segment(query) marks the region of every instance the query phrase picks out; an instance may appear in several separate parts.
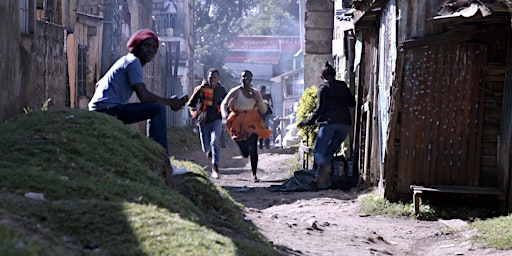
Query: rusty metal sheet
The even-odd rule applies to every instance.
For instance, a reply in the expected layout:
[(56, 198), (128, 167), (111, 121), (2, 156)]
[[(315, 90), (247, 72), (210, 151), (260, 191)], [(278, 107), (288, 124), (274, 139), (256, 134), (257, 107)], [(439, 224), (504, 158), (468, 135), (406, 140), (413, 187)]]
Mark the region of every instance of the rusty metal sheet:
[(400, 145), (398, 155), (398, 172), (397, 189), (405, 193), (409, 192), (409, 184), (424, 184), (474, 186), (478, 185), (479, 171), (481, 131), (483, 120), (483, 88), (478, 64), (486, 62), (486, 47), (480, 44), (466, 43), (443, 45), (410, 49), (406, 49), (401, 92), (402, 107), (400, 112), (399, 137)]
[(400, 10), (400, 16), (398, 20), (399, 25), (398, 28), (398, 41), (402, 41), (414, 38), (420, 38), (431, 35), (434, 35), (442, 32), (442, 27), (436, 25), (432, 22), (432, 18), (434, 17), (441, 7), (441, 4), (446, 0), (431, 0), (427, 1), (421, 0), (397, 0), (397, 6)]

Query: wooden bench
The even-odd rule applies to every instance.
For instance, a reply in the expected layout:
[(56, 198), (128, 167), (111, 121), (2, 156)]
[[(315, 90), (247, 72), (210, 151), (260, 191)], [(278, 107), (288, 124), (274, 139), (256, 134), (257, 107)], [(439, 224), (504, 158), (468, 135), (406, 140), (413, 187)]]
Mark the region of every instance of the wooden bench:
[(450, 193), (453, 194), (481, 195), (488, 195), (495, 196), (501, 200), (505, 200), (505, 194), (501, 191), (496, 188), (492, 187), (463, 186), (457, 186), (435, 185), (427, 185), (423, 186), (417, 185), (410, 185), (410, 188), (413, 192), (413, 197), (414, 211), (417, 216), (420, 212), (420, 201), (422, 193), (425, 192)]

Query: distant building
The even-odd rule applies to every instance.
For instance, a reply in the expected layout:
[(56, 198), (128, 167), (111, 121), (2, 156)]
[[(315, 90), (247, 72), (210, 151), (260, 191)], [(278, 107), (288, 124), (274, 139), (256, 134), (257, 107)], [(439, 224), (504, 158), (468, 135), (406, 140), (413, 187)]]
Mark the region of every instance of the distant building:
[[(225, 61), (227, 67), (231, 70), (236, 78), (242, 70), (248, 69), (254, 74), (253, 84), (257, 89), (262, 85), (266, 85), (268, 91), (272, 94), (274, 103), (274, 116), (283, 116), (289, 114), (284, 112), (287, 108), (299, 99), (302, 94), (304, 88), (302, 62), (301, 40), (299, 36), (239, 36), (230, 42), (228, 54)], [(290, 104), (286, 103), (289, 98), (293, 99)]]
[(333, 33), (332, 50), (332, 54), (334, 65), (338, 75), (337, 79), (348, 81), (352, 79), (349, 77), (350, 71), (347, 63), (352, 56), (349, 56), (352, 52), (351, 46), (355, 44), (353, 42), (355, 39), (355, 27), (353, 21), (354, 8), (342, 6), (344, 1), (340, 0), (336, 0), (335, 3), (334, 29)]
[[(160, 71), (161, 79), (165, 86), (165, 90), (164, 94), (168, 97), (175, 95), (180, 96), (186, 94), (190, 95), (194, 86), (198, 82), (194, 81), (195, 65), (192, 58), (194, 49), (193, 28), (193, 0), (183, 0), (179, 1), (173, 0), (153, 0), (153, 9), (152, 14), (155, 25), (155, 29), (161, 43), (159, 51), (162, 57), (161, 62), (162, 73)], [(168, 114), (169, 126), (185, 125), (189, 117), (185, 111), (174, 112), (169, 110)]]

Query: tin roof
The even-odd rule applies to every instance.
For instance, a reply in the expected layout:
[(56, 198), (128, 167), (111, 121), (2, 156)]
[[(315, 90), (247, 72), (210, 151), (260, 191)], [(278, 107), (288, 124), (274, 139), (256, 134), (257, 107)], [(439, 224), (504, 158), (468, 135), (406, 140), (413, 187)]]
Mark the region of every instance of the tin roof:
[(507, 0), (449, 0), (442, 4), (440, 10), (436, 14), (435, 19), (440, 19), (458, 17), (466, 17), (464, 18), (472, 17), (480, 13), (484, 17), (491, 15), (494, 12), (508, 12), (512, 14), (512, 2), (507, 2)]

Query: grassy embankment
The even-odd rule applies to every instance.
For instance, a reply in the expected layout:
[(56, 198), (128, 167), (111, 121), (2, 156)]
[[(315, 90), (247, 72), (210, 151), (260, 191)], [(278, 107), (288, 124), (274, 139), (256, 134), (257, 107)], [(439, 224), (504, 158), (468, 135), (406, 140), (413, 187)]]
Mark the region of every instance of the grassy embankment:
[[(35, 111), (14, 118), (0, 125), (0, 255), (260, 255), (276, 255), (275, 249), (254, 229), (250, 222), (244, 221), (240, 205), (231, 198), (225, 190), (211, 183), (201, 167), (189, 162), (173, 162), (189, 168), (190, 173), (175, 177), (176, 190), (169, 189), (157, 174), (161, 168), (163, 150), (159, 145), (115, 119), (106, 115), (80, 110), (68, 110)], [(188, 140), (173, 141), (173, 147), (179, 146)]]

